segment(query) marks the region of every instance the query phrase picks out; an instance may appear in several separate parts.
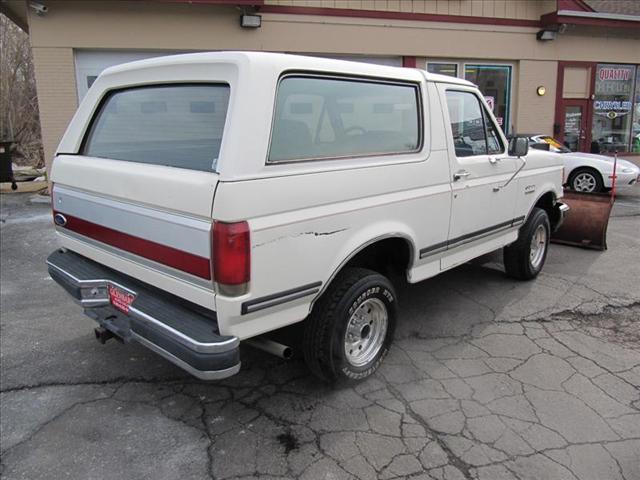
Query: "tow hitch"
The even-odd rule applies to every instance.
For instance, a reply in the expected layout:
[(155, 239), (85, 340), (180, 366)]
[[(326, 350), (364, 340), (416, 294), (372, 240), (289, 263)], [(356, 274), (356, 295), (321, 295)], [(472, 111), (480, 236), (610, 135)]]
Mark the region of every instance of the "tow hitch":
[(122, 343), (123, 343), (123, 340), (109, 330), (108, 330), (103, 327), (96, 327), (94, 330), (95, 337), (103, 346), (106, 342), (112, 338), (114, 338)]

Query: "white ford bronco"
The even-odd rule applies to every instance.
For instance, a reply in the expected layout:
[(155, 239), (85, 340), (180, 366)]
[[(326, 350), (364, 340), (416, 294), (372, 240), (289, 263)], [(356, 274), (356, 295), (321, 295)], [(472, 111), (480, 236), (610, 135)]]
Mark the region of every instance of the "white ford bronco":
[(400, 277), (413, 284), (502, 247), (506, 274), (519, 279), (534, 279), (545, 263), (550, 233), (560, 225), (567, 208), (562, 202), (562, 165), (552, 156), (528, 150), (526, 137), (508, 143), (477, 87), (468, 82), (419, 70), (281, 54), (241, 52), (185, 54), (110, 67), (98, 77), (79, 107), (58, 148), (51, 173), (54, 222), (62, 247), (47, 258), (49, 273), (98, 324), (96, 337), (138, 342), (201, 379), (221, 379), (240, 371), (240, 341), (285, 354), (283, 343), (273, 336), (289, 325), (299, 324), (299, 345), (312, 372), (326, 380), (365, 378), (376, 370), (390, 347), (397, 316), (397, 298), (389, 278)]

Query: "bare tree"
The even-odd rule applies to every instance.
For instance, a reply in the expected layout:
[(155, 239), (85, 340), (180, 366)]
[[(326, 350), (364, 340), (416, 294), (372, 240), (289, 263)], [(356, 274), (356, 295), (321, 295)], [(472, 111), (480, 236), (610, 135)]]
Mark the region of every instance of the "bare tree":
[(43, 167), (44, 163), (34, 71), (28, 35), (4, 15), (0, 13), (0, 140), (16, 141), (14, 158), (17, 163)]

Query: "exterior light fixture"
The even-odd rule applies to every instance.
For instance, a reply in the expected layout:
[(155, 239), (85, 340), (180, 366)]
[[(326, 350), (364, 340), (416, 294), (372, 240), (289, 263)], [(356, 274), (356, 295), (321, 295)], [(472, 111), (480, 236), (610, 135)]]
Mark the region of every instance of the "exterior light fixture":
[(546, 87), (541, 85), (537, 87), (536, 92), (538, 96), (544, 96), (546, 92)]
[(537, 40), (542, 41), (551, 41), (556, 39), (558, 34), (557, 30), (544, 29), (539, 31), (538, 31), (536, 35)]
[(30, 1), (29, 3), (29, 7), (33, 9), (38, 16), (42, 16), (46, 14), (48, 11), (48, 7), (42, 3), (40, 2), (34, 1)]
[(240, 24), (242, 28), (261, 28), (261, 15), (249, 14), (242, 14), (240, 17)]

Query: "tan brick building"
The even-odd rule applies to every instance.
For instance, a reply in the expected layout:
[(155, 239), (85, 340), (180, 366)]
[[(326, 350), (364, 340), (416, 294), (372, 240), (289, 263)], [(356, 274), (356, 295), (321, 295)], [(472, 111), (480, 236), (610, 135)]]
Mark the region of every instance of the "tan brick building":
[[(506, 133), (544, 133), (558, 137), (576, 150), (608, 152), (640, 152), (640, 0), (192, 0), (0, 0), (0, 10), (29, 32), (33, 49), (45, 152), (49, 164), (65, 127), (93, 80), (106, 67), (131, 60), (173, 53), (218, 50), (261, 50), (336, 57), (401, 66), (414, 66), (469, 79), (480, 86)], [(260, 14), (261, 26), (250, 28), (240, 26), (241, 14)]]

